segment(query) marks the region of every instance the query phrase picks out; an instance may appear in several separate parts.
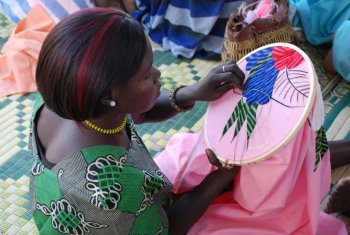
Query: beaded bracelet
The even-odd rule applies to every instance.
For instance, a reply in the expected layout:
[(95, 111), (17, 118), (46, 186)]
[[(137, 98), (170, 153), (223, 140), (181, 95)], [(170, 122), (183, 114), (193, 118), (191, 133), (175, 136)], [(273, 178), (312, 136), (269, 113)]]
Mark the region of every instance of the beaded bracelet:
[(170, 103), (173, 108), (179, 112), (185, 112), (193, 108), (195, 104), (196, 103), (192, 103), (194, 104), (188, 107), (184, 108), (183, 108), (177, 105), (175, 99), (176, 94), (179, 89), (186, 87), (187, 86), (182, 85), (170, 91), (169, 95)]

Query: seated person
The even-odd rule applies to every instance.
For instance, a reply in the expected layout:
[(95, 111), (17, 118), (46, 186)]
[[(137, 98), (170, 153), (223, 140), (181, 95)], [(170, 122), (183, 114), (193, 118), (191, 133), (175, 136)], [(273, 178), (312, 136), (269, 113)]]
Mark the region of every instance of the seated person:
[(294, 25), (303, 29), (307, 41), (314, 45), (317, 45), (334, 42), (332, 48), (325, 59), (325, 69), (327, 73), (332, 73), (337, 72), (346, 80), (350, 81), (350, 55), (349, 51), (350, 47), (348, 41), (350, 34), (350, 2), (346, 0), (335, 1), (331, 0), (317, 0), (313, 1), (305, 0), (289, 0), (290, 7), (296, 10), (296, 14), (293, 19)]
[(325, 59), (325, 71), (328, 73), (333, 74), (336, 72), (340, 74), (343, 78), (350, 82), (350, 45), (348, 41), (350, 37), (350, 20), (347, 20), (340, 26), (334, 34), (332, 42), (333, 44)]
[(65, 233), (74, 234), (81, 234), (85, 232), (93, 234), (184, 234), (200, 217), (209, 205), (226, 187), (236, 177), (239, 167), (225, 169), (218, 162), (212, 151), (207, 150), (209, 160), (217, 169), (205, 178), (202, 183), (190, 191), (173, 197), (170, 192), (172, 184), (154, 162), (134, 127), (133, 117), (136, 123), (162, 121), (193, 107), (196, 101), (209, 101), (216, 100), (229, 90), (242, 85), (244, 75), (234, 62), (225, 63), (226, 72), (222, 71), (221, 66), (213, 68), (207, 76), (191, 86), (177, 88), (171, 92), (160, 90), (160, 71), (152, 65), (153, 57), (151, 45), (141, 25), (124, 12), (109, 8), (90, 8), (75, 13), (65, 18), (56, 25), (45, 39), (39, 57), (36, 72), (36, 83), (40, 94), (34, 106), (31, 135), (32, 151), (36, 159), (33, 166), (30, 189), (31, 207), (36, 225), (41, 234)]

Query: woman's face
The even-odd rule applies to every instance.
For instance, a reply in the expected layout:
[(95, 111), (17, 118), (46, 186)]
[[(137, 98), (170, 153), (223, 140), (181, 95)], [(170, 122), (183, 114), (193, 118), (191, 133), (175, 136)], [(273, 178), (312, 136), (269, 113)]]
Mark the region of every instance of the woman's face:
[(147, 50), (144, 58), (142, 62), (139, 70), (134, 76), (129, 79), (129, 81), (125, 87), (119, 87), (117, 94), (118, 94), (116, 99), (118, 103), (118, 108), (120, 112), (131, 114), (140, 114), (145, 112), (151, 109), (155, 104), (156, 99), (160, 96), (160, 85), (159, 78), (161, 74), (159, 70), (153, 66), (153, 53), (151, 45), (147, 38)]

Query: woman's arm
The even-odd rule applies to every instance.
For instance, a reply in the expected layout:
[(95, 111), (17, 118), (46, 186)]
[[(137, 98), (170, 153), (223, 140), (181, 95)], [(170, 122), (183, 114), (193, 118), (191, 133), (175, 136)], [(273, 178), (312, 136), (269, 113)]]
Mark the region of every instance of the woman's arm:
[[(235, 62), (230, 62), (213, 68), (208, 74), (208, 75), (193, 85), (181, 88), (174, 95), (176, 105), (182, 108), (192, 107), (196, 101), (212, 101), (219, 98), (230, 89), (237, 88), (241, 88), (244, 80), (244, 75)], [(155, 106), (148, 112), (138, 115), (133, 115), (134, 123), (153, 122), (162, 121), (175, 116), (178, 112), (171, 103), (169, 97), (169, 91), (163, 91), (157, 100)], [(225, 67), (223, 72), (223, 66)]]
[(334, 141), (329, 141), (330, 156), (331, 168), (334, 169), (338, 167), (344, 166), (350, 164), (350, 141), (348, 140), (338, 140)]
[[(218, 167), (218, 169), (210, 174), (196, 187), (192, 190), (188, 192), (183, 194), (167, 209), (167, 213), (169, 221), (169, 234), (176, 235), (185, 234), (191, 227), (202, 215), (206, 210), (210, 204), (226, 187), (234, 178), (239, 171), (239, 167), (236, 166), (230, 169), (223, 168), (218, 160), (212, 150), (207, 149), (206, 152), (208, 156), (209, 161), (214, 165)], [(184, 215), (186, 212), (186, 216)]]

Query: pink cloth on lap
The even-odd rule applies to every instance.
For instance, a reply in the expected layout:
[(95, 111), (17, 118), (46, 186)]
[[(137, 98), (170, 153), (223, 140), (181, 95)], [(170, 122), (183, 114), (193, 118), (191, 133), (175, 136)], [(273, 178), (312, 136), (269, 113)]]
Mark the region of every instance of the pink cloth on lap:
[[(181, 193), (190, 190), (200, 183), (207, 175), (216, 169), (208, 161), (205, 151), (209, 144), (221, 157), (223, 162), (230, 160), (236, 164), (244, 163), (234, 181), (233, 189), (222, 194), (213, 201), (204, 214), (192, 227), (187, 234), (234, 234), (241, 235), (280, 234), (335, 235), (348, 234), (342, 222), (320, 211), (320, 203), (330, 189), (331, 178), (330, 157), (325, 133), (322, 127), (324, 119), (322, 93), (310, 60), (300, 49), (288, 44), (272, 44), (252, 52), (237, 63), (246, 75), (246, 79), (242, 94), (229, 92), (209, 105), (203, 130), (198, 134), (180, 134), (173, 136), (165, 150), (155, 159), (160, 168), (173, 184), (175, 193)], [(246, 117), (250, 118), (240, 140), (236, 138), (243, 131)], [(298, 99), (300, 93), (306, 98)], [(228, 138), (225, 133), (232, 132)], [(236, 128), (231, 128), (235, 122)], [(256, 164), (245, 165), (252, 162)], [(295, 97), (294, 92), (299, 92)], [(247, 144), (249, 139), (249, 150)]]
[[(308, 123), (305, 123), (294, 139), (283, 149), (266, 160), (253, 165), (242, 166), (240, 172), (235, 179), (234, 189), (218, 197), (209, 207), (205, 213), (190, 230), (188, 234), (235, 234), (239, 235), (250, 234), (315, 234), (319, 235), (334, 234), (347, 234), (345, 227), (342, 222), (320, 211), (320, 202), (327, 193), (330, 187), (330, 170), (329, 151), (324, 155), (315, 172), (315, 133)], [(199, 184), (205, 176), (215, 169), (208, 161), (204, 151), (207, 147), (202, 133), (198, 134), (180, 134), (173, 135), (163, 152), (158, 155), (155, 160), (161, 169), (174, 184), (174, 192), (179, 193), (187, 191)]]

